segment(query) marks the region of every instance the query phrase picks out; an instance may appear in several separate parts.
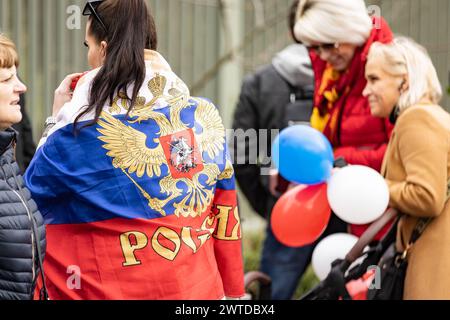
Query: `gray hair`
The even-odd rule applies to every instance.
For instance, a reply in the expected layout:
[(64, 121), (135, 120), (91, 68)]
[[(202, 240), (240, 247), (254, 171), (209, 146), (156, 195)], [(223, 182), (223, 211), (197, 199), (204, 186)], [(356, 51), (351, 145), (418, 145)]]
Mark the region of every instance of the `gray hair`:
[(366, 42), (373, 28), (373, 24), (363, 0), (300, 0), (297, 12), (297, 20), (294, 31), (297, 39), (306, 45), (310, 45), (313, 43), (348, 43), (360, 46)]

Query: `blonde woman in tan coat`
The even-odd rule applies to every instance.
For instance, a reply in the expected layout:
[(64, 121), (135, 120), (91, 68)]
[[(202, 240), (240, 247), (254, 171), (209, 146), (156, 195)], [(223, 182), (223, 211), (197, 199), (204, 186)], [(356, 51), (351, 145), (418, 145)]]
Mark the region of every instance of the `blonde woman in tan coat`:
[(410, 238), (419, 218), (432, 218), (420, 237), (407, 251), (408, 266), (404, 290), (404, 299), (450, 299), (450, 203), (449, 199), (450, 183), (450, 115), (438, 105), (442, 95), (442, 90), (434, 67), (425, 49), (408, 38), (399, 37), (391, 44), (375, 44), (370, 51), (366, 68), (367, 85), (363, 94), (369, 98), (371, 111), (374, 116), (389, 118), (396, 124), (383, 164), (382, 172), (388, 184), (390, 193), (390, 206), (400, 211), (403, 215), (398, 225), (397, 248), (401, 253), (407, 248)]

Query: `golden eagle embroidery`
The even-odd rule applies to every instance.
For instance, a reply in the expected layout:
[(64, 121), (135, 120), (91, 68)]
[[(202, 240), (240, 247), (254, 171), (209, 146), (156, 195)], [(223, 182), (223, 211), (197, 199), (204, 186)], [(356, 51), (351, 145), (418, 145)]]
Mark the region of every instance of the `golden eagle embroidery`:
[[(144, 97), (138, 97), (135, 107), (131, 113), (129, 123), (139, 123), (149, 120), (155, 121), (159, 127), (159, 138), (155, 138), (156, 147), (150, 148), (146, 146), (147, 135), (120, 121), (107, 112), (103, 112), (98, 123), (101, 128), (96, 129), (102, 134), (98, 138), (104, 143), (103, 148), (108, 150), (107, 155), (112, 158), (112, 165), (123, 172), (136, 186), (147, 200), (150, 208), (157, 211), (162, 215), (166, 215), (165, 206), (171, 201), (185, 194), (181, 200), (174, 203), (175, 216), (192, 217), (200, 216), (210, 205), (213, 199), (213, 187), (217, 179), (229, 176), (230, 166), (227, 162), (226, 168), (222, 174), (217, 164), (204, 162), (201, 154), (205, 153), (212, 159), (224, 150), (225, 136), (225, 130), (218, 111), (212, 104), (204, 100), (195, 98), (189, 99), (189, 94), (182, 88), (171, 88), (168, 92), (170, 96), (163, 96), (167, 80), (159, 74), (149, 82), (148, 87), (154, 96), (148, 104)], [(149, 177), (161, 177), (162, 172), (161, 167), (165, 165), (169, 168), (168, 174), (159, 181), (160, 192), (166, 196), (163, 200), (149, 195), (141, 185), (130, 175), (135, 174), (139, 179), (145, 175)], [(182, 122), (180, 115), (182, 110), (196, 105), (194, 117), (197, 124), (201, 126), (202, 132), (198, 133)], [(170, 120), (163, 114), (152, 109), (152, 105), (161, 98), (166, 100), (170, 107)], [(125, 93), (119, 93), (110, 109), (111, 112), (120, 112), (118, 101), (122, 100), (121, 107), (127, 107), (124, 103), (126, 97)], [(200, 176), (206, 176), (206, 181), (204, 186), (200, 181)], [(184, 192), (178, 187), (181, 181), (187, 191)]]

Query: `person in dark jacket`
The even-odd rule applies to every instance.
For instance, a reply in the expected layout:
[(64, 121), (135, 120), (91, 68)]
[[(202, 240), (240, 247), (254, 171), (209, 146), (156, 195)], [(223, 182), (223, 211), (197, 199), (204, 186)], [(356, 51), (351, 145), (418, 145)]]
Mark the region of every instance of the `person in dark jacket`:
[[(286, 188), (289, 183), (278, 175), (276, 171), (270, 169), (270, 161), (263, 163), (265, 159), (259, 155), (268, 155), (271, 148), (271, 141), (277, 136), (272, 134), (290, 125), (301, 123), (309, 124), (312, 112), (312, 101), (314, 89), (314, 80), (310, 57), (306, 48), (300, 42), (290, 45), (275, 56), (271, 64), (262, 67), (253, 74), (246, 77), (243, 84), (239, 101), (234, 116), (233, 128), (235, 133), (232, 142), (232, 147), (235, 172), (240, 188), (254, 210), (262, 217), (270, 221), (270, 214), (277, 199)], [(272, 278), (272, 299), (291, 299), (300, 277), (306, 267), (309, 256), (309, 252), (295, 248), (286, 247), (275, 238), (268, 223), (262, 255), (261, 270)], [(292, 3), (288, 17), (292, 39), (298, 0)], [(267, 133), (267, 139), (260, 133)]]
[(35, 202), (31, 198), (30, 192), (24, 187), (23, 180), (18, 166), (15, 160), (15, 147), (17, 140), (17, 132), (11, 128), (13, 124), (19, 123), (22, 119), (20, 104), (20, 95), (26, 91), (26, 87), (17, 77), (18, 56), (13, 43), (6, 36), (0, 35), (0, 300), (29, 300), (33, 298), (36, 281), (43, 273), (42, 265), (45, 249), (45, 229), (44, 222)]
[[(270, 186), (270, 164), (267, 156), (264, 165), (258, 161), (259, 154), (270, 155), (271, 143), (275, 136), (270, 137), (272, 129), (275, 133), (292, 123), (302, 121), (294, 118), (303, 118), (309, 120), (312, 109), (313, 81), (313, 72), (307, 50), (303, 45), (296, 43), (289, 46), (275, 56), (271, 64), (261, 67), (254, 73), (246, 77), (243, 83), (239, 100), (234, 115), (233, 128), (235, 133), (231, 148), (234, 158), (234, 165), (237, 179), (241, 189), (252, 207), (261, 217), (267, 218), (276, 199), (275, 185)], [(292, 4), (289, 17), (290, 30), (292, 35), (295, 20), (295, 16), (298, 0)], [(253, 133), (259, 134), (258, 130), (267, 130), (268, 134), (266, 141), (260, 141), (261, 137)], [(245, 139), (245, 133), (249, 139)]]

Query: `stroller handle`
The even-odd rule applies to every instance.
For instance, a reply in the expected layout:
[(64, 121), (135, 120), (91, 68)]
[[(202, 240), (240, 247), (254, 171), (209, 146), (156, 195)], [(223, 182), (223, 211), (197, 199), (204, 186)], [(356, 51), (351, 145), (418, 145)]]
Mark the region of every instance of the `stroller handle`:
[(370, 244), (378, 233), (391, 221), (400, 214), (396, 209), (388, 208), (379, 219), (372, 223), (369, 227), (359, 239), (354, 246), (346, 256), (345, 259), (348, 263), (352, 263), (361, 256), (365, 247)]

